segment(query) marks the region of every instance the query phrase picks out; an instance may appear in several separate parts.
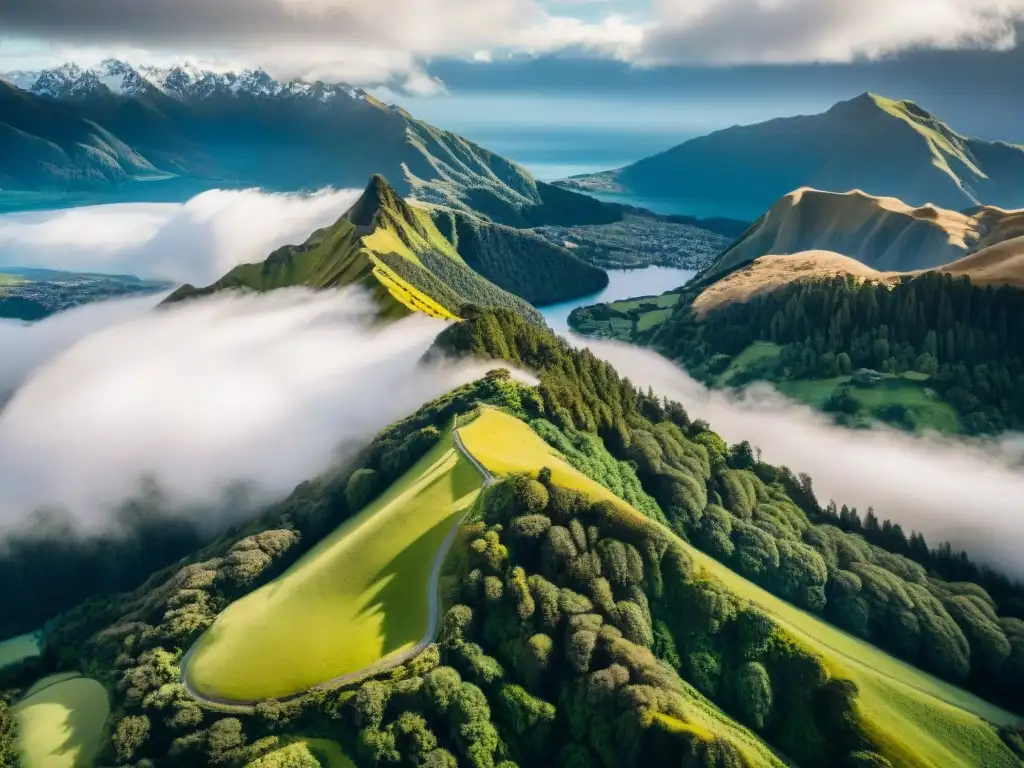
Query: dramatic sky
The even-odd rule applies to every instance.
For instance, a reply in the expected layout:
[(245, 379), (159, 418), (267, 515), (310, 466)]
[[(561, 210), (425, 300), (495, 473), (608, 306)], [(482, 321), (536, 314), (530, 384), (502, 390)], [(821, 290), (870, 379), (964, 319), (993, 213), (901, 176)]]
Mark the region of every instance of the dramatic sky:
[[(641, 129), (652, 146), (674, 142), (649, 136), (663, 131), (679, 138), (734, 123), (817, 110), (866, 90), (918, 100), (965, 131), (1008, 140), (1024, 140), (1024, 107), (1019, 77), (1024, 65), (1019, 43), (1024, 16), (1024, 0), (0, 0), (0, 72), (75, 60), (87, 64), (112, 55), (137, 63), (176, 63), (184, 59), (215, 67), (263, 66), (278, 77), (317, 77), (385, 88), (424, 117), (466, 131), (476, 122), (524, 122), (542, 112), (546, 122), (592, 125), (598, 117)], [(633, 102), (631, 109), (607, 110), (608, 100)]]

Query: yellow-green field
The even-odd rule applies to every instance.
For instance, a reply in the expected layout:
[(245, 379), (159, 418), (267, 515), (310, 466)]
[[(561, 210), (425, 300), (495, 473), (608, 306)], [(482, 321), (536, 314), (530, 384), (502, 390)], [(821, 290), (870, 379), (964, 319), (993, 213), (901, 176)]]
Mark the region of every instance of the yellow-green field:
[[(699, 551), (681, 542), (700, 567), (723, 583), (730, 591), (755, 603), (771, 615), (797, 639), (822, 657), (832, 673), (851, 679), (860, 687), (860, 713), (862, 722), (894, 766), (938, 768), (1019, 767), (1019, 763), (982, 718), (998, 724), (1019, 723), (1019, 718), (961, 689), (941, 681), (905, 663), (770, 594)], [(611, 499), (629, 516), (639, 519), (643, 515), (570, 466), (560, 455), (521, 421), (492, 409), (484, 409), (480, 417), (459, 432), (466, 448), (492, 473), (535, 472), (547, 465), (556, 483), (582, 491), (595, 500)], [(658, 525), (643, 518), (649, 526)]]
[(247, 703), (293, 695), (316, 685), (371, 671), (388, 659), (413, 649), (428, 636), (438, 613), (432, 579), (435, 562), (457, 523), (480, 494), (482, 479), (476, 469), (458, 453), (449, 434), (384, 494), (318, 544), (279, 578), (229, 606), (195, 645), (185, 662), (186, 682), (202, 697), (227, 703)]
[(97, 681), (78, 676), (69, 679), (66, 675), (56, 675), (38, 682), (27, 696), (14, 707), (13, 711), (18, 727), (18, 746), (22, 768), (81, 768), (92, 765), (104, 741), (104, 727), (110, 710), (106, 689)]
[(680, 297), (679, 293), (667, 293), (662, 295), (635, 298), (597, 305), (598, 311), (590, 315), (585, 321), (579, 322), (575, 330), (588, 335), (625, 340), (630, 340), (635, 333), (649, 330), (666, 321), (671, 315)]
[(40, 651), (38, 636), (36, 633), (29, 633), (0, 642), (0, 669), (38, 655)]

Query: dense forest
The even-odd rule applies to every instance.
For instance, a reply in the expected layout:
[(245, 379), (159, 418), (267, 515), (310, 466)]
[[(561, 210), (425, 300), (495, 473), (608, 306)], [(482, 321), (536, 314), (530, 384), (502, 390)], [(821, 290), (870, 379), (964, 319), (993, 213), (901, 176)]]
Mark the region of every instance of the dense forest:
[[(1011, 707), (1019, 707), (1024, 675), (1024, 587), (973, 563), (968, 556), (943, 544), (933, 549), (918, 532), (905, 532), (896, 521), (880, 520), (873, 510), (863, 521), (849, 509), (844, 516), (815, 499), (811, 478), (760, 462), (749, 444), (730, 447), (703, 421), (692, 421), (681, 406), (640, 391), (588, 351), (575, 349), (543, 329), (534, 328), (511, 313), (497, 311), (447, 329), (437, 342), (450, 352), (489, 356), (512, 361), (539, 373), (545, 408), (558, 428), (596, 433), (616, 458), (633, 463), (644, 490), (657, 501), (674, 532), (762, 587), (925, 669)], [(657, 425), (653, 430), (635, 427), (638, 417)]]
[[(112, 695), (111, 741), (100, 764), (315, 768), (295, 734), (338, 741), (361, 765), (502, 768), (532, 765), (736, 768), (785, 765), (765, 744), (802, 766), (888, 767), (873, 736), (858, 725), (856, 684), (829, 674), (822, 662), (759, 610), (702, 573), (666, 528), (768, 590), (949, 680), (1019, 711), (1024, 659), (1024, 590), (944, 546), (931, 548), (922, 537), (878, 516), (819, 504), (810, 478), (762, 462), (747, 443), (731, 446), (679, 405), (638, 389), (589, 351), (575, 349), (514, 311), (498, 310), (452, 325), (438, 338), (435, 354), (493, 357), (537, 372), (541, 385), (527, 388), (500, 371), (451, 392), (382, 432), (354, 462), (298, 486), (290, 496), (120, 595), (98, 586), (95, 595), (47, 624), (43, 657), (0, 670), (0, 759), (10, 742), (11, 724), (5, 704), (44, 673), (78, 669), (103, 682)], [(650, 519), (631, 517), (609, 502), (595, 503), (554, 483), (549, 472), (512, 476), (487, 491), (444, 578), (447, 608), (437, 643), (401, 666), (344, 689), (315, 688), (301, 696), (233, 713), (203, 710), (179, 683), (182, 656), (228, 604), (277, 576), (333, 529), (385, 490), (435, 444), (456, 414), (469, 413), (489, 402), (526, 421), (579, 471), (604, 485)], [(57, 579), (74, 578), (56, 554), (52, 573), (19, 583), (19, 591), (44, 594)], [(1010, 749), (1022, 749), (1019, 734), (1001, 732)], [(106, 557), (121, 556), (112, 541)]]
[[(432, 211), (432, 219), (439, 230), (455, 247), (459, 254), (474, 271), (501, 288), (536, 305), (551, 304), (600, 291), (608, 285), (608, 276), (603, 270), (584, 261), (568, 251), (553, 244), (534, 232), (486, 222), (465, 213), (439, 208)], [(501, 306), (493, 302), (478, 301), (468, 291), (460, 290), (461, 294), (484, 306)], [(427, 265), (436, 274), (446, 277), (432, 265)]]
[[(973, 286), (969, 280), (932, 272), (902, 279), (893, 286), (843, 277), (797, 282), (776, 291), (756, 296), (746, 302), (723, 305), (699, 320), (687, 301), (681, 301), (672, 316), (645, 341), (677, 360), (682, 360), (697, 378), (709, 379), (725, 370), (732, 358), (754, 341), (770, 341), (783, 346), (782, 353), (732, 380), (737, 385), (752, 379), (827, 379), (866, 369), (895, 374), (915, 371), (930, 377), (929, 385), (958, 412), (963, 430), (976, 435), (1024, 428), (1024, 291), (1009, 287)], [(839, 395), (829, 407), (836, 412), (857, 412), (856, 388)]]

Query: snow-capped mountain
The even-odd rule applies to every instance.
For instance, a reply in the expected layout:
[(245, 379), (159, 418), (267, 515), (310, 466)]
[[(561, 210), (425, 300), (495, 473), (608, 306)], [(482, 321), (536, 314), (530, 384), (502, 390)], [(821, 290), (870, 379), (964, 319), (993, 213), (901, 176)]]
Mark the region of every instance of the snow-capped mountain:
[(216, 95), (248, 95), (258, 97), (290, 96), (328, 102), (343, 94), (351, 98), (365, 99), (365, 92), (344, 84), (295, 80), (285, 83), (277, 81), (261, 68), (244, 70), (240, 72), (216, 72), (200, 68), (188, 63), (172, 67), (134, 66), (121, 60), (107, 59), (97, 67), (85, 68), (73, 63), (35, 72), (20, 71), (0, 74), (0, 79), (37, 95), (58, 98), (82, 97), (105, 90), (129, 97), (143, 95), (152, 88), (180, 100), (204, 99)]

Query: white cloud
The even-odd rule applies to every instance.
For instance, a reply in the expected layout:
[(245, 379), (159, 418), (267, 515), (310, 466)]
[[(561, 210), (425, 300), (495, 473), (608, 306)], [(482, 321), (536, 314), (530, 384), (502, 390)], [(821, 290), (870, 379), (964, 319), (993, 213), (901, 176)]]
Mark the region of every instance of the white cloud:
[(876, 58), (913, 48), (1009, 48), (1017, 44), (1016, 23), (1024, 20), (1024, 0), (795, 0), (655, 0), (656, 22), (646, 36), (637, 60), (647, 63), (743, 64), (748, 63), (846, 62), (861, 58)]
[(3, 352), (3, 364), (0, 368), (0, 407), (33, 370), (51, 358), (92, 333), (145, 313), (157, 305), (165, 296), (149, 296), (98, 302), (56, 314), (36, 323), (29, 323), (8, 319), (0, 319), (0, 348)]
[(900, 523), (906, 531), (921, 531), (933, 547), (946, 540), (970, 553), (975, 560), (997, 566), (1015, 577), (1024, 578), (1024, 521), (1020, 513), (1020, 501), (1024, 496), (1024, 474), (1021, 470), (1019, 439), (987, 444), (929, 436), (914, 436), (888, 429), (852, 430), (836, 426), (820, 413), (785, 398), (765, 385), (748, 389), (738, 397), (719, 391), (710, 391), (667, 360), (649, 351), (621, 344), (573, 338), (574, 343), (584, 344), (639, 385), (683, 403), (692, 418), (706, 419), (714, 430), (732, 443), (747, 440), (764, 451), (764, 460), (810, 474), (819, 500), (859, 507), (862, 513), (871, 505), (881, 517)]
[[(125, 13), (122, 0), (95, 0), (83, 6), (78, 0), (0, 0), (0, 26), (8, 37), (9, 55), (0, 47), (0, 61), (7, 60), (6, 69), (34, 68), (44, 60), (52, 65), (57, 53), (87, 65), (117, 51), (130, 61), (183, 58), (262, 65), (275, 76), (320, 78), (372, 85), (409, 82), (413, 89), (424, 84), (419, 74), (430, 59), (445, 56), (471, 58), (478, 52), (505, 50), (545, 52), (577, 45), (614, 54), (638, 39), (638, 30), (613, 16), (593, 22), (575, 17), (570, 6), (552, 11), (536, 0), (390, 0), (385, 9), (378, 0), (218, 0), (151, 0)], [(46, 42), (45, 46), (26, 46), (19, 42), (29, 39)]]
[[(419, 315), (385, 326), (370, 325), (371, 301), (356, 289), (318, 293), (295, 289), (257, 295), (221, 295), (142, 314), (88, 336), (40, 368), (0, 413), (0, 528), (16, 524), (41, 505), (64, 505), (82, 524), (103, 525), (108, 508), (132, 494), (143, 476), (155, 478), (174, 503), (189, 504), (215, 500), (236, 481), (251, 481), (264, 498), (277, 498), (325, 469), (333, 459), (352, 455), (385, 426), (429, 400), (486, 372), (487, 365), (466, 363), (417, 368), (418, 361), (445, 323)], [(79, 318), (101, 309), (95, 304), (80, 311)]]
[(211, 283), (237, 264), (264, 260), (277, 246), (304, 241), (313, 230), (336, 221), (360, 195), (358, 190), (325, 190), (312, 195), (270, 194), (257, 190), (215, 190), (202, 193), (183, 204), (117, 204), (53, 211), (12, 214), (0, 217), (0, 264), (125, 274), (199, 284)]
[[(10, 38), (0, 38), (0, 69), (22, 69), (72, 59), (89, 64), (111, 54), (137, 62), (152, 60), (165, 63), (187, 58), (220, 68), (262, 65), (276, 76), (345, 80), (358, 85), (408, 85), (410, 93), (441, 92), (426, 70), (432, 58), (453, 57), (484, 61), (511, 54), (540, 54), (574, 48), (643, 65), (838, 62), (883, 56), (914, 48), (1010, 48), (1018, 42), (1015, 25), (1024, 19), (1024, 0), (654, 0), (650, 7), (617, 0), (390, 0), (385, 13), (378, 0), (153, 0), (125, 13), (122, 0), (33, 0), (0, 0), (0, 26)], [(45, 44), (25, 45), (30, 37)]]

